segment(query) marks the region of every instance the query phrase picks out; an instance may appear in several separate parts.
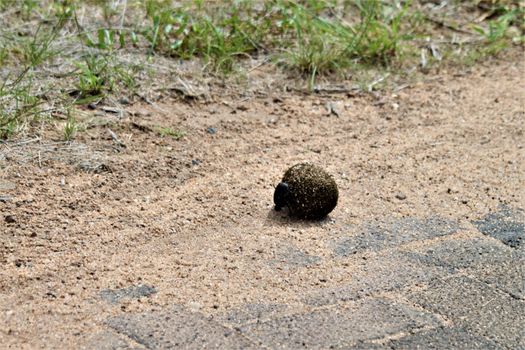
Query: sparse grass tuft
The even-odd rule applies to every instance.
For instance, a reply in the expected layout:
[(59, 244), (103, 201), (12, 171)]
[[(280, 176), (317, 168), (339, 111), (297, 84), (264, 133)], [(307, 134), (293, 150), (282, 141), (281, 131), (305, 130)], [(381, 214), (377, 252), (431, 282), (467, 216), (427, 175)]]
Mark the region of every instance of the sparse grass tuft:
[[(489, 54), (494, 54), (506, 47), (509, 44), (508, 39), (509, 34), (514, 42), (517, 36), (523, 38), (525, 27), (525, 9), (520, 8), (511, 10), (505, 9), (500, 10), (505, 14), (487, 22), (489, 28), (485, 28), (482, 26), (473, 26), (474, 30), (481, 34), (484, 39), (484, 43), (487, 49)], [(521, 25), (521, 34), (519, 29), (515, 27), (513, 32), (509, 32), (510, 25)]]
[(73, 140), (79, 128), (78, 122), (77, 121), (74, 116), (70, 115), (69, 115), (67, 120), (64, 126), (63, 133), (63, 137), (64, 141), (69, 141)]
[(511, 3), (511, 1), (493, 1), (492, 8), (493, 13), (497, 15), (481, 24), (471, 26), (474, 31), (480, 35), (478, 40), (469, 46), (460, 46), (452, 56), (452, 60), (468, 66), (470, 66), (488, 57), (494, 56), (506, 49), (512, 44), (523, 45), (525, 36), (525, 8), (517, 7), (511, 7), (502, 3)]
[(170, 137), (174, 139), (174, 140), (178, 140), (185, 136), (186, 132), (180, 130), (176, 130), (172, 128), (168, 127), (157, 127), (156, 129), (159, 135), (163, 137)]
[(76, 64), (77, 69), (76, 74), (78, 77), (75, 93), (79, 96), (79, 100), (75, 103), (82, 104), (94, 99), (102, 98), (115, 91), (118, 86), (124, 87), (129, 90), (133, 91), (133, 89), (136, 84), (132, 69), (124, 66), (120, 64), (116, 64), (109, 55), (90, 55), (84, 57), (82, 62)]

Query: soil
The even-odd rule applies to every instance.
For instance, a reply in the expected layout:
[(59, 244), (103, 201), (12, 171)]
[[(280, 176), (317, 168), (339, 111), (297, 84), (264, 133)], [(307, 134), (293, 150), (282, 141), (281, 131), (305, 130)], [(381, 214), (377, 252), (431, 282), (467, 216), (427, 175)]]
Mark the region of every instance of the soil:
[[(75, 348), (106, 328), (105, 321), (116, 315), (159, 309), (177, 303), (211, 316), (251, 301), (295, 305), (303, 291), (336, 285), (352, 277), (353, 260), (333, 259), (330, 243), (350, 227), (374, 220), (407, 217), (439, 217), (455, 219), (466, 225), (505, 204), (522, 210), (525, 206), (524, 182), (525, 69), (523, 57), (512, 56), (470, 68), (467, 72), (442, 73), (398, 90), (369, 94), (270, 94), (242, 99), (216, 96), (206, 101), (165, 100), (154, 104), (130, 105), (124, 118), (108, 126), (120, 142), (115, 141), (105, 126), (94, 127), (78, 135), (74, 143), (46, 145), (39, 141), (1, 145), (0, 210), (0, 345), (16, 348)], [(320, 165), (335, 177), (339, 190), (338, 207), (323, 221), (300, 221), (273, 210), (273, 191), (289, 166), (306, 161)], [(278, 262), (292, 247), (323, 258), (322, 263), (299, 270), (283, 268)], [(126, 299), (113, 304), (100, 296), (105, 291), (138, 285), (154, 286), (156, 293), (147, 297)], [(179, 140), (156, 133), (158, 125), (187, 132)]]

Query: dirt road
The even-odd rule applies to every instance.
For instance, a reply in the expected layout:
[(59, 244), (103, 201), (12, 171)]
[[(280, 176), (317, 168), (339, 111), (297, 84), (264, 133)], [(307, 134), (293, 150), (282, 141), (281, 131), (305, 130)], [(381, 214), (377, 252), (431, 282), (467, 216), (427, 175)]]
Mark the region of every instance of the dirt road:
[[(432, 342), (452, 349), (469, 343), (481, 348), (518, 348), (525, 345), (523, 329), (525, 310), (524, 236), (525, 74), (523, 61), (503, 59), (462, 74), (443, 74), (393, 92), (352, 96), (343, 94), (302, 96), (293, 93), (198, 102), (162, 101), (155, 105), (133, 105), (125, 119), (109, 127), (121, 142), (115, 142), (105, 126), (90, 128), (71, 145), (46, 145), (36, 142), (1, 145), (0, 210), (0, 343), (2, 348), (167, 348), (171, 347), (268, 348), (339, 348), (408, 348)], [(272, 210), (272, 191), (288, 167), (304, 160), (321, 165), (333, 175), (339, 187), (339, 204), (326, 220), (319, 222), (296, 221)], [(155, 130), (160, 126), (187, 132), (183, 138), (160, 137)], [(328, 103), (338, 113), (328, 113)]]

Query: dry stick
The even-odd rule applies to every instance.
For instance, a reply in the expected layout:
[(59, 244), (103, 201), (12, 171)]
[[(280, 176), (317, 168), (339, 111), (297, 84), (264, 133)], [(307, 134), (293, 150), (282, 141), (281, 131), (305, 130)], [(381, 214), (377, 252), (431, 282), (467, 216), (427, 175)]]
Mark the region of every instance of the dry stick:
[(246, 72), (249, 73), (257, 69), (265, 64), (270, 61), (268, 58), (263, 59), (260, 63), (259, 63), (252, 67)]
[(367, 86), (367, 90), (370, 92), (372, 91), (374, 86), (380, 83), (386, 79), (390, 74), (388, 73), (380, 77), (372, 82)]
[(12, 145), (14, 147), (16, 147), (24, 145), (31, 143), (40, 141), (41, 139), (40, 137), (36, 137), (36, 138), (31, 139), (19, 142)]
[(111, 136), (113, 140), (117, 145), (122, 147), (126, 147), (124, 143), (119, 139), (115, 132), (114, 133), (111, 129), (107, 128), (107, 129)]

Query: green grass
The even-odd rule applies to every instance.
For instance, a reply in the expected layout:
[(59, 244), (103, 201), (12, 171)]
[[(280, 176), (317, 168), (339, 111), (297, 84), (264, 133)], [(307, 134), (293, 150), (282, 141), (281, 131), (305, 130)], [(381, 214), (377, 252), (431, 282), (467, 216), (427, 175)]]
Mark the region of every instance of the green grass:
[(64, 126), (63, 133), (63, 137), (64, 141), (69, 141), (73, 140), (76, 134), (79, 129), (79, 126), (74, 116), (70, 115), (69, 116)]
[(134, 91), (136, 83), (132, 67), (127, 67), (114, 61), (110, 55), (100, 54), (96, 55), (90, 53), (79, 62), (75, 64), (76, 68), (75, 73), (78, 79), (75, 85), (76, 90), (72, 91), (70, 94), (78, 96), (77, 104), (82, 104), (102, 98), (111, 93), (124, 87), (129, 91)]
[[(0, 30), (0, 140), (25, 132), (35, 132), (31, 127), (36, 121), (51, 120), (55, 114), (66, 116), (72, 108), (95, 101), (116, 100), (121, 96), (148, 95), (153, 85), (167, 86), (179, 77), (180, 61), (196, 61), (201, 68), (199, 74), (220, 80), (244, 74), (256, 62), (264, 61), (295, 79), (299, 77), (310, 90), (322, 79), (343, 80), (352, 75), (355, 84), (369, 90), (379, 85), (358, 80), (370, 76), (373, 83), (378, 77), (369, 72), (383, 72), (381, 76), (392, 75), (420, 66), (421, 52), (427, 50), (429, 42), (438, 41), (444, 57), (434, 57), (429, 53), (428, 66), (451, 63), (470, 65), (488, 56), (495, 55), (512, 45), (524, 45), (525, 11), (513, 0), (496, 0), (483, 2), (484, 10), (479, 10), (479, 0), (451, 2), (450, 7), (468, 13), (474, 11), (487, 15), (482, 22), (465, 23), (463, 32), (436, 25), (435, 20), (430, 20), (428, 2), (394, 0), (390, 1), (368, 0), (266, 0), (223, 0), (214, 2), (198, 0), (175, 2), (167, 0), (125, 1), (92, 0), (88, 1), (70, 0), (61, 2), (25, 0), (0, 0), (0, 19), (6, 24)], [(73, 118), (61, 136), (66, 139), (74, 137), (76, 131)], [(161, 135), (178, 136), (166, 130)], [(439, 10), (433, 10), (432, 17), (440, 14)], [(196, 78), (193, 72), (188, 79)], [(464, 40), (455, 40), (458, 35)]]
[(170, 137), (176, 140), (180, 139), (186, 135), (186, 132), (180, 130), (176, 130), (172, 128), (168, 127), (157, 127), (156, 130), (160, 136), (165, 137)]
[[(356, 16), (361, 20), (353, 25), (348, 25), (343, 20), (333, 21), (325, 18), (303, 6), (296, 5), (291, 8), (292, 35), (297, 38), (294, 44), (287, 51), (284, 62), (287, 67), (294, 69), (308, 76), (310, 89), (314, 86), (316, 75), (338, 72), (348, 68), (356, 68), (361, 64), (387, 66), (402, 57), (404, 42), (411, 37), (412, 28), (402, 28), (402, 24), (410, 22), (407, 15), (407, 11), (410, 5), (410, 0), (403, 5), (394, 3), (384, 4), (378, 1), (365, 1), (355, 1)], [(329, 9), (318, 7), (316, 11)]]

